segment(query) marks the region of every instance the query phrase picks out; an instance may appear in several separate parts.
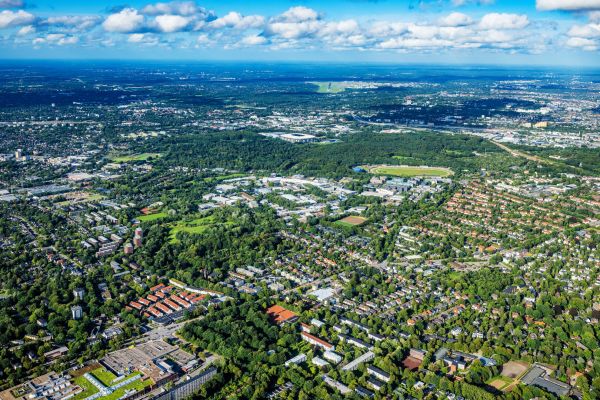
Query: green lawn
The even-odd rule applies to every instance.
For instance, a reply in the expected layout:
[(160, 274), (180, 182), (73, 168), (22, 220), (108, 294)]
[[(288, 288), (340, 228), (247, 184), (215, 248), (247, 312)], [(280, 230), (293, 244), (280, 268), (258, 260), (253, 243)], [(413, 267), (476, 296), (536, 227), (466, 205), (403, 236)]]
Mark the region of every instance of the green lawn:
[(157, 158), (161, 157), (162, 153), (139, 153), (141, 154), (122, 155), (118, 155), (120, 156), (114, 155), (109, 157), (113, 162), (118, 163), (123, 163), (135, 161), (146, 161), (152, 158)]
[(141, 222), (149, 222), (164, 218), (168, 216), (169, 215), (165, 212), (159, 212), (161, 213), (157, 213), (145, 215), (141, 215), (135, 218), (137, 219)]
[(170, 242), (173, 243), (178, 242), (176, 237), (179, 232), (184, 232), (192, 234), (198, 234), (202, 233), (212, 226), (214, 222), (214, 216), (208, 216), (200, 218), (194, 219), (190, 221), (180, 221), (175, 224), (171, 227), (170, 238)]
[[(133, 390), (138, 391), (152, 384), (151, 380), (149, 379), (143, 382), (139, 379), (125, 386), (120, 388), (114, 392), (109, 395), (105, 396), (99, 398), (99, 400), (117, 400), (124, 396), (125, 393), (129, 390)], [(127, 379), (135, 375), (139, 375), (141, 373), (136, 372), (123, 379)]]
[(112, 373), (104, 368), (99, 368), (89, 372), (106, 386), (112, 386), (113, 382), (117, 377)]
[[(116, 400), (122, 397), (129, 390), (134, 390), (138, 391), (152, 384), (152, 380), (143, 381), (139, 379), (125, 386), (106, 396), (99, 397), (99, 400)], [(82, 375), (74, 379), (74, 383), (83, 388), (85, 390), (72, 398), (74, 400), (82, 400), (97, 393), (99, 390)], [(99, 368), (90, 372), (92, 374), (106, 386), (113, 386), (113, 382), (116, 376), (103, 368)], [(140, 372), (135, 372), (122, 379), (125, 380), (137, 375), (141, 375)]]
[(386, 175), (400, 177), (414, 177), (418, 176), (441, 177), (451, 176), (453, 173), (450, 169), (438, 167), (427, 167), (405, 166), (373, 166), (371, 167), (363, 167), (371, 173), (378, 175)]
[(504, 390), (514, 382), (514, 380), (503, 376), (499, 375), (492, 378), (485, 382), (488, 385), (493, 387), (498, 390)]
[(92, 384), (82, 375), (75, 378), (74, 383), (84, 389), (84, 391), (78, 394), (71, 399), (75, 400), (82, 400), (97, 393), (99, 390)]
[(232, 174), (224, 175), (212, 177), (208, 177), (203, 179), (205, 182), (209, 182), (222, 181), (222, 180), (238, 178), (247, 176), (245, 175), (247, 174), (238, 173), (234, 173)]

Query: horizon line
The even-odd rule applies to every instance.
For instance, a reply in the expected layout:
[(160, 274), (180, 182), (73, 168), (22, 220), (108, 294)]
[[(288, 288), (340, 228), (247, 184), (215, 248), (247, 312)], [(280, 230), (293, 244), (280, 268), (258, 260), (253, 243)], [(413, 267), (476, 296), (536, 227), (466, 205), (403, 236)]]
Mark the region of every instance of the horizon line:
[(532, 68), (555, 69), (578, 69), (595, 70), (600, 71), (600, 66), (589, 64), (578, 65), (572, 64), (500, 63), (434, 62), (388, 61), (379, 60), (365, 61), (337, 60), (263, 60), (241, 59), (199, 59), (181, 58), (163, 59), (141, 58), (134, 59), (102, 58), (12, 58), (0, 58), (0, 64), (24, 62), (34, 62), (39, 63), (44, 62), (105, 63), (123, 64), (130, 63), (152, 63), (159, 64), (178, 63), (201, 64), (219, 63), (236, 64), (254, 64), (311, 65), (346, 65), (369, 66), (415, 66), (448, 67), (479, 68), (496, 68), (501, 69), (518, 68), (523, 69)]

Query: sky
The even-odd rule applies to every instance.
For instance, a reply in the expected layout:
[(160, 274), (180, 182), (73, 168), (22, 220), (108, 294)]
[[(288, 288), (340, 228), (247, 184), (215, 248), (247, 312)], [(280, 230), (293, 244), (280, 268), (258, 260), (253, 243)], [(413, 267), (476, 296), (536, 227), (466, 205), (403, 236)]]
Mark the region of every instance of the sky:
[(135, 0), (96, 1), (82, 0), (0, 0), (0, 59), (167, 60), (211, 60), (414, 63), (498, 65), (552, 65), (600, 67), (600, 0), (261, 0), (225, 0), (154, 2)]

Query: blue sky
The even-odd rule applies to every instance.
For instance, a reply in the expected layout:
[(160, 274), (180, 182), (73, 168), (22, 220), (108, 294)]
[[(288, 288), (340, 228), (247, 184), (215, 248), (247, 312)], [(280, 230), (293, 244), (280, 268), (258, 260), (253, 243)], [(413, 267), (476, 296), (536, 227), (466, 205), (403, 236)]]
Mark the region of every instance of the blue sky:
[(600, 0), (336, 0), (320, 1), (260, 0), (182, 1), (162, 2), (138, 1), (0, 0), (0, 58), (115, 59), (218, 60), (345, 61), (406, 63), (513, 64), (600, 66)]

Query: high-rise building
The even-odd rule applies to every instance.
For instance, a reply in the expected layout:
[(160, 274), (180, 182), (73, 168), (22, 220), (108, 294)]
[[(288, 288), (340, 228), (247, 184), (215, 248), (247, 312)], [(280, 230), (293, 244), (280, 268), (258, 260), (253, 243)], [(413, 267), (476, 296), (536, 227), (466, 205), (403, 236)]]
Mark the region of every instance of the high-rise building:
[(85, 294), (85, 290), (82, 288), (77, 288), (73, 290), (73, 292), (75, 299), (83, 300), (84, 294)]
[(72, 313), (72, 317), (74, 320), (78, 320), (82, 318), (83, 316), (83, 310), (81, 306), (77, 305), (72, 307), (71, 308)]
[(131, 254), (133, 254), (134, 250), (134, 249), (133, 245), (129, 242), (125, 244), (124, 249), (124, 253), (128, 255)]

